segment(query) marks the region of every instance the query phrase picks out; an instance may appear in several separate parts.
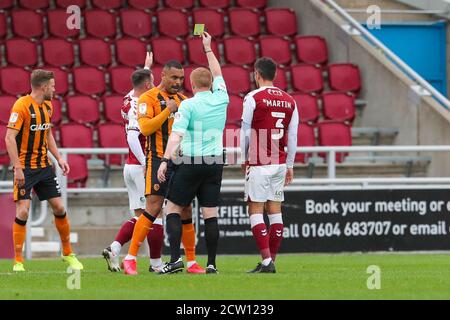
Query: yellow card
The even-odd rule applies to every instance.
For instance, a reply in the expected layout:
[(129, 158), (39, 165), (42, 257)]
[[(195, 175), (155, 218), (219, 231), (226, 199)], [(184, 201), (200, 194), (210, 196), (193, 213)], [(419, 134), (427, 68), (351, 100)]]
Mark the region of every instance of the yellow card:
[(194, 29), (194, 36), (201, 36), (203, 33), (205, 29), (205, 24), (195, 24)]

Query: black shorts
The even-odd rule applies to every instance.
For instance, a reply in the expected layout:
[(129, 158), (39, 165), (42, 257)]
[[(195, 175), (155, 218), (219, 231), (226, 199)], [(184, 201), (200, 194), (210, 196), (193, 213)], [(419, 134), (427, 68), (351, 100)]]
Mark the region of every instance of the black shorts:
[(222, 178), (223, 164), (182, 164), (177, 166), (170, 182), (169, 192), (167, 198), (169, 200), (175, 204), (184, 207), (190, 205), (193, 199), (197, 196), (200, 207), (217, 207), (220, 202), (220, 193)]
[(152, 195), (156, 195), (166, 197), (167, 195), (169, 183), (174, 171), (174, 166), (172, 162), (168, 162), (168, 168), (166, 174), (166, 180), (164, 183), (160, 183), (157, 176), (158, 170), (161, 163), (161, 159), (157, 157), (152, 157), (151, 159), (147, 159), (146, 164), (145, 189), (145, 196)]
[(61, 197), (61, 191), (59, 183), (55, 174), (51, 166), (47, 167), (42, 169), (25, 169), (23, 170), (25, 178), (25, 185), (20, 188), (16, 185), (14, 185), (14, 201), (31, 199), (31, 190), (33, 189), (37, 195), (40, 201), (48, 200), (54, 198)]

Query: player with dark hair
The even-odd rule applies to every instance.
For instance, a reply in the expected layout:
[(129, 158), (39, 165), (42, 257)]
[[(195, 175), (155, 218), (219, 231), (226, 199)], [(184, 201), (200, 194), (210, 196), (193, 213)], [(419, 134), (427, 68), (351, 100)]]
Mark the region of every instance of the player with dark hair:
[[(157, 221), (157, 217), (161, 214), (165, 197), (167, 193), (168, 183), (160, 183), (157, 178), (157, 171), (164, 153), (171, 130), (175, 112), (180, 104), (186, 97), (179, 93), (182, 89), (184, 78), (184, 71), (182, 65), (176, 61), (169, 61), (164, 66), (162, 73), (162, 81), (160, 85), (146, 92), (139, 98), (138, 107), (138, 122), (141, 133), (147, 138), (146, 153), (145, 189), (146, 209), (136, 222), (128, 254), (123, 262), (124, 266), (124, 273), (132, 275), (137, 274), (137, 265), (136, 258), (139, 248), (147, 235), (153, 232), (152, 228)], [(188, 266), (187, 271), (191, 273), (205, 273), (205, 270), (197, 264), (195, 254), (195, 242), (196, 238), (194, 226), (192, 222), (192, 209), (190, 205), (182, 212), (183, 228), (183, 245), (185, 250)], [(173, 168), (171, 164), (171, 169), (167, 176), (170, 176)]]
[[(251, 92), (244, 99), (241, 134), (242, 159), (246, 162), (242, 165), (246, 174), (245, 185), (245, 198), (248, 203), (252, 232), (262, 257), (262, 262), (250, 273), (276, 273), (274, 262), (283, 237), (283, 223), (281, 209), (281, 204), (284, 200), (283, 188), (292, 182), (294, 173), (293, 168), (297, 145), (297, 133), (299, 118), (295, 101), (289, 94), (274, 86), (273, 82), (276, 76), (277, 65), (271, 58), (263, 57), (254, 62), (254, 76), (258, 89)], [(265, 208), (269, 217), (270, 227), (268, 232), (263, 216)], [(287, 154), (284, 147), (288, 149)]]
[(59, 233), (62, 245), (62, 259), (74, 270), (82, 270), (83, 266), (78, 260), (72, 250), (70, 242), (70, 224), (61, 197), (61, 191), (48, 154), (48, 150), (55, 157), (59, 166), (62, 170), (64, 175), (68, 174), (70, 170), (68, 163), (63, 159), (58, 150), (52, 131), (51, 119), (53, 112), (51, 101), (55, 91), (54, 73), (44, 70), (34, 70), (31, 75), (31, 93), (18, 99), (12, 109), (5, 138), (7, 150), (14, 169), (14, 200), (16, 204), (16, 217), (13, 227), (13, 238), (15, 255), (14, 272), (25, 272), (22, 252), (26, 234), (26, 225), (30, 208), (31, 196), (31, 189), (35, 191), (40, 201), (47, 200), (53, 210), (55, 225)]
[[(122, 111), (129, 150), (128, 157), (123, 171), (125, 184), (127, 188), (130, 208), (134, 216), (123, 224), (110, 246), (103, 250), (102, 254), (107, 262), (108, 269), (113, 272), (120, 272), (120, 266), (119, 257), (122, 246), (131, 240), (135, 225), (138, 218), (146, 210), (145, 193), (145, 170), (146, 166), (145, 151), (145, 138), (140, 131), (138, 121), (138, 112), (137, 107), (139, 97), (150, 89), (154, 87), (153, 81), (153, 76), (150, 70), (153, 62), (153, 57), (151, 53), (147, 53), (144, 69), (140, 69), (133, 72), (131, 80), (134, 89), (125, 96)], [(161, 259), (162, 249), (164, 238), (164, 229), (161, 214), (155, 221), (152, 227), (152, 232), (148, 233), (147, 240), (150, 251), (150, 263), (149, 272), (157, 271), (162, 267), (163, 263)]]

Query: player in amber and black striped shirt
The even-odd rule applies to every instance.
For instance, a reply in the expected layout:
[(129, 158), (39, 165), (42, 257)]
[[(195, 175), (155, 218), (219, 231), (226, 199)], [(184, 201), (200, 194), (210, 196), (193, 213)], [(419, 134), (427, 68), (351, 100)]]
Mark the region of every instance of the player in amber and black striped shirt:
[(73, 269), (80, 270), (84, 268), (73, 253), (70, 244), (70, 224), (61, 197), (60, 187), (48, 156), (48, 150), (52, 153), (66, 176), (69, 172), (69, 166), (59, 153), (51, 129), (51, 118), (53, 111), (51, 100), (55, 91), (55, 80), (52, 72), (41, 70), (35, 70), (31, 76), (32, 93), (17, 100), (12, 109), (5, 140), (10, 159), (14, 168), (14, 200), (16, 204), (16, 217), (13, 227), (13, 239), (15, 248), (15, 262), (13, 271), (24, 271), (22, 251), (26, 233), (26, 224), (30, 207), (31, 191), (33, 189), (41, 201), (48, 200), (55, 216), (55, 224), (59, 232), (62, 244), (62, 257)]

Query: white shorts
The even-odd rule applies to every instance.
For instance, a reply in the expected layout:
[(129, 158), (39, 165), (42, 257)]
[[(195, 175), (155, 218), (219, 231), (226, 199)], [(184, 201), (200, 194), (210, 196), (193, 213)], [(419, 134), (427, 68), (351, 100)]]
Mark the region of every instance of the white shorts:
[(124, 179), (125, 183), (128, 193), (129, 200), (130, 210), (142, 209), (146, 210), (145, 187), (145, 171), (141, 165), (131, 165), (125, 164), (124, 169)]
[(245, 185), (245, 201), (260, 202), (274, 201), (279, 202), (284, 202), (284, 186), (287, 168), (285, 164), (282, 165), (251, 166), (247, 169)]

